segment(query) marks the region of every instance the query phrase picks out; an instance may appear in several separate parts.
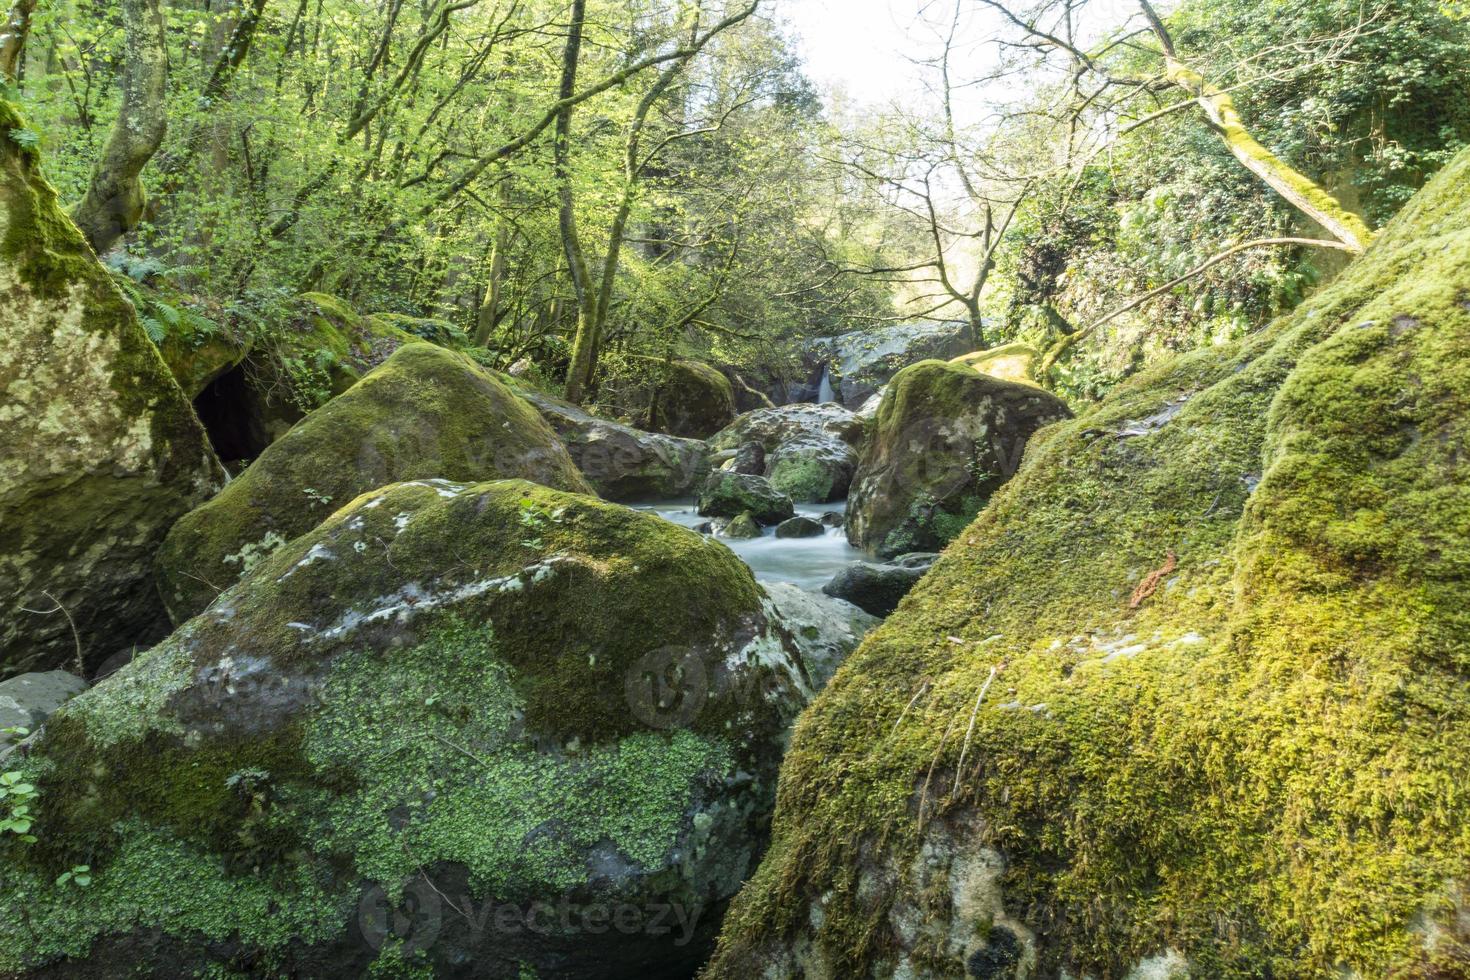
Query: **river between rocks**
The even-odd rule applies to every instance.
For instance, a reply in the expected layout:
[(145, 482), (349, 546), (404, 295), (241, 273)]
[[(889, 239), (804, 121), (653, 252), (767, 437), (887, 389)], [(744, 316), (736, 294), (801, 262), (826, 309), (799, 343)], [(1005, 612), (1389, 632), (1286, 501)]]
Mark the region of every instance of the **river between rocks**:
[[(849, 563), (864, 559), (864, 554), (848, 544), (842, 528), (827, 528), (822, 536), (776, 539), (773, 527), (763, 529), (762, 537), (751, 539), (716, 538), (739, 556), (752, 570), (759, 581), (787, 582), (809, 591), (819, 591), (835, 574)], [(683, 526), (693, 528), (710, 519), (698, 515), (696, 500), (689, 498), (632, 505), (635, 509), (651, 512)], [(796, 514), (816, 519), (827, 513), (844, 513), (847, 504), (843, 501), (829, 504), (796, 504)]]

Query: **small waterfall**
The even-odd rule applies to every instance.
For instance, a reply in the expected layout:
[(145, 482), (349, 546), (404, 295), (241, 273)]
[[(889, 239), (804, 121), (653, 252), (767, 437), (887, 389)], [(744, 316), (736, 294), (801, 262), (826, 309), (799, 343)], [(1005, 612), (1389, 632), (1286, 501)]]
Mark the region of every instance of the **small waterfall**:
[(819, 387), (817, 398), (817, 403), (825, 403), (837, 401), (835, 395), (831, 382), (830, 371), (829, 367), (824, 366), (823, 372)]

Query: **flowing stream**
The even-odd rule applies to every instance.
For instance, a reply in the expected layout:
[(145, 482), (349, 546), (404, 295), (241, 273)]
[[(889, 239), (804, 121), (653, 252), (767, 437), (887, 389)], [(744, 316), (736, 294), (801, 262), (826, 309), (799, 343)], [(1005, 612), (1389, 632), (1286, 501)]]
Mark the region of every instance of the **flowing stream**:
[[(761, 537), (752, 539), (716, 538), (739, 556), (761, 581), (788, 582), (810, 591), (818, 591), (844, 566), (865, 557), (863, 553), (849, 545), (841, 527), (826, 529), (823, 535), (806, 538), (775, 538), (774, 528), (764, 528)], [(698, 515), (696, 502), (691, 498), (634, 505), (635, 509), (654, 513), (682, 526), (693, 528), (709, 519)], [(845, 513), (846, 501), (827, 504), (796, 504), (796, 514), (818, 519), (825, 513)]]

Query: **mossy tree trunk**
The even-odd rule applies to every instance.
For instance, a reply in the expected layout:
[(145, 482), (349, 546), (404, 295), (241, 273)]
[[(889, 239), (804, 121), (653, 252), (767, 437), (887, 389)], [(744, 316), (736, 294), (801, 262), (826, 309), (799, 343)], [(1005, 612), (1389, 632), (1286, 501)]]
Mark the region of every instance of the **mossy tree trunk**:
[[(594, 284), (573, 225), (571, 238), (566, 235), (567, 223), (563, 220), (563, 234), (579, 306), (578, 322), (566, 384), (566, 398), (579, 403), (593, 383), (604, 330), (629, 223), (644, 173), (653, 159), (673, 141), (711, 132), (719, 123), (675, 132), (660, 141), (645, 157), (642, 149), (648, 118), (653, 107), (662, 99), (689, 63), (702, 51), (712, 38), (751, 17), (758, 4), (751, 2), (701, 33), (700, 4), (690, 3), (681, 8), (679, 20), (688, 24), (686, 43), (680, 46), (637, 105), (626, 132), (623, 156), (624, 184), (618, 207), (609, 229), (609, 242)], [(570, 214), (572, 192), (568, 182), (562, 179), (563, 216)], [(558, 126), (558, 141), (564, 135)], [(579, 264), (582, 282), (577, 281)], [(570, 119), (570, 106), (565, 113)]]
[(0, 33), (0, 81), (14, 83), (22, 79), (25, 46), (29, 31), (31, 17), (35, 10), (36, 0), (18, 0), (9, 12), (7, 19)]
[(104, 254), (142, 218), (146, 196), (139, 174), (160, 147), (167, 129), (166, 107), (167, 63), (163, 17), (157, 0), (120, 0), (126, 42), (122, 105), (101, 156), (93, 171), (87, 191), (72, 216), (98, 255)]
[(1293, 168), (1254, 138), (1244, 124), (1229, 94), (1222, 91), (1180, 60), (1168, 30), (1148, 0), (1139, 0), (1139, 5), (1153, 32), (1162, 46), (1167, 80), (1188, 93), (1201, 108), (1210, 126), (1222, 139), (1234, 158), (1300, 212), (1314, 221), (1354, 253), (1362, 253), (1372, 241), (1374, 233), (1360, 217), (1345, 207), (1322, 186)]

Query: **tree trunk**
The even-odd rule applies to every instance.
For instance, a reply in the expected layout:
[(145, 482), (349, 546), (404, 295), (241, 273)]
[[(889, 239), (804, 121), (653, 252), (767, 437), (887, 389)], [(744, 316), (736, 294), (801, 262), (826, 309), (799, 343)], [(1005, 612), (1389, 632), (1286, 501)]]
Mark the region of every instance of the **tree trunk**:
[(1361, 218), (1342, 205), (1336, 198), (1314, 181), (1297, 171), (1256, 140), (1246, 128), (1229, 94), (1221, 91), (1179, 60), (1169, 32), (1148, 0), (1139, 0), (1139, 5), (1163, 49), (1167, 79), (1188, 93), (1203, 110), (1209, 123), (1238, 161), (1298, 210), (1310, 218), (1355, 253), (1364, 252), (1374, 239), (1374, 233)]
[[(577, 322), (565, 384), (565, 397), (576, 405), (582, 403), (589, 380), (596, 322), (596, 296), (589, 281), (589, 272), (576, 224), (575, 203), (569, 164), (571, 126), (574, 106), (565, 103), (555, 118), (554, 166), (559, 198), (559, 225), (577, 306)], [(567, 103), (574, 93), (586, 6), (585, 0), (573, 0), (557, 101)]]
[[(267, 0), (248, 0), (222, 49), (213, 64), (209, 77), (199, 95), (198, 104), (201, 109), (207, 111), (223, 96), (236, 71), (243, 62), (253, 43)], [(165, 186), (165, 191), (179, 184), (182, 173), (198, 155), (208, 132), (206, 124), (195, 123), (182, 141), (178, 141), (178, 149), (161, 157), (158, 164)]]
[(18, 0), (10, 11), (0, 36), (0, 80), (11, 83), (18, 83), (23, 76), (25, 46), (29, 33), (31, 17), (36, 7), (36, 0)]
[(87, 191), (71, 215), (99, 256), (105, 253), (140, 221), (147, 198), (139, 175), (161, 145), (167, 126), (165, 101), (167, 74), (164, 22), (157, 0), (120, 0), (125, 37), (125, 57), (122, 105), (102, 154), (92, 174)]
[[(488, 281), (478, 314), (474, 342), (478, 346), (486, 346), (496, 325), (499, 321), (503, 284), (507, 266), (507, 254), (510, 244), (510, 228), (507, 222), (501, 221), (498, 226), (489, 261)], [(503, 178), (502, 188), (508, 187), (510, 178)], [(509, 196), (502, 190), (502, 202)]]

